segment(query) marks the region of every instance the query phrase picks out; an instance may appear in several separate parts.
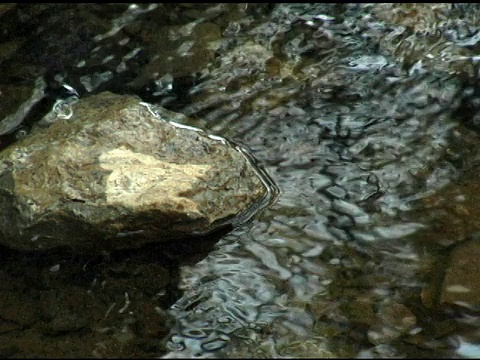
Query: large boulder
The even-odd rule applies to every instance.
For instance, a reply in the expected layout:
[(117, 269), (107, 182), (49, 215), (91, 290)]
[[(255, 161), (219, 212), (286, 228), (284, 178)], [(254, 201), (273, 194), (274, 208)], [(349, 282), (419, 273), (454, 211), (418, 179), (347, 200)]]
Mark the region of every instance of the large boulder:
[(257, 167), (247, 150), (225, 139), (179, 123), (188, 121), (182, 115), (142, 102), (136, 97), (105, 92), (70, 103), (58, 104), (38, 125), (29, 136), (15, 143), (0, 153), (0, 243), (12, 248), (22, 250), (50, 249), (63, 246), (83, 250), (108, 250), (136, 247), (146, 243), (176, 240), (187, 237), (200, 236), (246, 221), (272, 200), (276, 188), (264, 171)]

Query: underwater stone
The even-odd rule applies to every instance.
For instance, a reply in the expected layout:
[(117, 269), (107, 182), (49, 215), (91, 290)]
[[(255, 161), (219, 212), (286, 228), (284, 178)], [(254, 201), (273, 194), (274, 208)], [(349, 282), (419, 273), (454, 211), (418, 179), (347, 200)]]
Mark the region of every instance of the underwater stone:
[(269, 204), (276, 193), (275, 186), (265, 172), (255, 165), (255, 161), (246, 149), (225, 139), (176, 122), (188, 122), (184, 116), (141, 101), (135, 97), (106, 92), (58, 106), (43, 118), (29, 136), (13, 144), (0, 153), (0, 243), (13, 249), (32, 250), (66, 247), (83, 250), (108, 250), (138, 247), (149, 242), (176, 241), (182, 238), (205, 235), (228, 226), (235, 226), (249, 219), (260, 209)]
[(480, 241), (477, 234), (471, 240), (461, 243), (454, 248), (450, 255), (448, 264), (446, 268), (442, 286), (440, 292), (440, 296), (439, 301), (440, 305), (445, 305), (449, 306), (453, 305), (462, 306), (466, 308), (476, 309), (480, 308), (480, 286), (478, 280), (478, 276), (480, 269)]

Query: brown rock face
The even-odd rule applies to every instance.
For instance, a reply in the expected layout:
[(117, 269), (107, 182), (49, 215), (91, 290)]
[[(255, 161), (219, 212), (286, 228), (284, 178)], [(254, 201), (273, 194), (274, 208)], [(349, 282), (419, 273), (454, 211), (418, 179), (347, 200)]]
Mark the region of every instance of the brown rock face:
[(478, 280), (478, 276), (480, 269), (480, 242), (478, 238), (473, 240), (465, 242), (457, 246), (452, 252), (448, 266), (446, 270), (439, 300), (440, 304), (446, 304), (450, 305), (454, 304), (477, 309), (480, 308), (480, 288)]
[(184, 119), (182, 115), (142, 102), (138, 98), (105, 92), (78, 101), (60, 111), (52, 111), (41, 121), (46, 127), (38, 128), (28, 137), (14, 144), (0, 153), (0, 243), (10, 247), (23, 250), (46, 249), (64, 246), (81, 249), (114, 249), (136, 247), (148, 242), (157, 242), (205, 234), (227, 225), (235, 225), (250, 218), (260, 209), (267, 205), (276, 194), (276, 188), (266, 173), (257, 167), (254, 160), (245, 149), (222, 138), (175, 122)]

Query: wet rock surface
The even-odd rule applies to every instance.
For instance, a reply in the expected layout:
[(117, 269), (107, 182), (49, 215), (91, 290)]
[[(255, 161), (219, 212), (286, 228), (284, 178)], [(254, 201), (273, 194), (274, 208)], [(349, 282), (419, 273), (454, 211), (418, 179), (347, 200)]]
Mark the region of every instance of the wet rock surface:
[[(185, 122), (246, 143), (283, 190), (278, 202), (245, 228), (240, 228), (206, 247), (204, 254), (180, 267), (178, 288), (183, 291), (168, 309), (174, 319), (165, 349), (149, 353), (166, 357), (280, 357), (284, 356), (445, 358), (450, 357), (479, 357), (479, 318), (475, 286), (478, 180), (478, 132), (479, 128), (478, 55), (480, 13), (476, 4), (209, 4), (84, 5), (80, 10), (72, 5), (90, 27), (70, 13), (69, 23), (58, 27), (68, 39), (56, 43), (74, 43), (76, 56), (58, 50), (49, 41), (61, 38), (52, 25), (69, 15), (69, 5), (17, 5), (1, 6), (0, 71), (13, 75), (0, 81), (3, 86), (32, 86), (39, 74), (44, 74), (47, 86), (43, 102), (54, 104), (70, 86), (82, 96), (108, 91), (137, 94), (144, 100), (190, 116)], [(50, 334), (77, 334), (90, 328), (81, 322), (73, 327), (76, 314), (67, 314), (42, 329)], [(27, 328), (35, 319), (35, 312), (18, 306), (25, 317), (16, 320)], [(14, 141), (31, 128), (27, 120), (7, 136)], [(117, 340), (104, 343), (105, 354), (113, 354), (120, 349)], [(39, 330), (33, 326), (25, 338), (35, 338)], [(2, 353), (12, 357), (16, 348), (7, 346)], [(127, 270), (125, 287), (135, 279)], [(130, 339), (130, 331), (112, 339)], [(178, 252), (176, 244), (170, 243), (172, 256)], [(10, 319), (16, 307), (9, 305), (10, 313), (3, 316)], [(19, 278), (32, 276), (26, 268)], [(28, 34), (39, 34), (37, 44)]]
[(0, 160), (2, 168), (0, 197), (1, 209), (0, 216), (2, 243), (14, 249), (29, 250), (63, 247), (87, 250), (111, 250), (141, 246), (147, 242), (177, 241), (183, 237), (200, 236), (227, 226), (234, 226), (239, 218), (247, 220), (260, 208), (268, 203), (271, 196), (264, 174), (256, 170), (251, 159), (242, 148), (218, 137), (210, 136), (202, 131), (170, 122), (182, 119), (181, 115), (140, 102), (138, 98), (102, 92), (67, 106), (59, 112), (55, 108), (39, 124), (47, 123), (47, 127), (36, 129), (28, 137), (3, 150)]
[(33, 84), (13, 86), (9, 85), (0, 85), (0, 91), (1, 103), (0, 114), (2, 114), (6, 117), (0, 120), (0, 135), (8, 134), (16, 130), (18, 126), (24, 122), (32, 108), (40, 102), (44, 98), (45, 83), (42, 78), (38, 78)]

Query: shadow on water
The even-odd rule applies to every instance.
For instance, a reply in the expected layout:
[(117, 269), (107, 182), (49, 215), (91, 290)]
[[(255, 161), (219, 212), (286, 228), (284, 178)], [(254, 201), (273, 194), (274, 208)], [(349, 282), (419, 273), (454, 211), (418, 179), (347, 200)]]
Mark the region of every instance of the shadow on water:
[(223, 235), (232, 230), (227, 226), (208, 235), (170, 242), (166, 244), (150, 244), (137, 249), (116, 251), (100, 254), (80, 253), (65, 249), (28, 252), (0, 247), (0, 277), (2, 284), (0, 291), (0, 336), (2, 343), (0, 353), (1, 357), (68, 357), (81, 354), (97, 357), (120, 357), (156, 356), (166, 351), (162, 338), (169, 332), (175, 320), (165, 311), (183, 295), (178, 286), (180, 279), (180, 266), (187, 264), (192, 265), (204, 258)]

